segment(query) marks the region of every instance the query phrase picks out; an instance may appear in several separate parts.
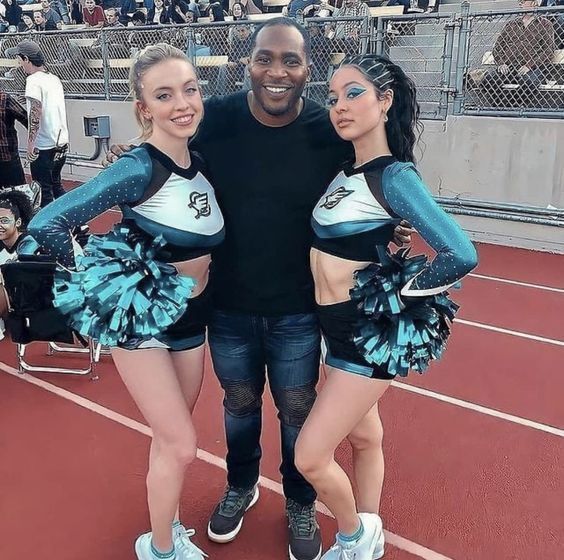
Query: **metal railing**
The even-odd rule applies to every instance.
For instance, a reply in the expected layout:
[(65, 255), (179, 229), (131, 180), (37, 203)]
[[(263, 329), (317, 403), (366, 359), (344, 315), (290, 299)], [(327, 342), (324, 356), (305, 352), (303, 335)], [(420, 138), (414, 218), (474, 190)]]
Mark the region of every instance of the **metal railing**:
[[(372, 18), (306, 18), (304, 24), (310, 34), (312, 45), (312, 76), (304, 94), (322, 103), (325, 99), (328, 81), (333, 71), (347, 54), (374, 53), (386, 55), (399, 64), (416, 83), (422, 118), (443, 120), (448, 115), (529, 116), (562, 118), (564, 114), (564, 7), (530, 11), (514, 10), (471, 14), (469, 4), (464, 3), (460, 14), (413, 14)], [(22, 96), (25, 86), (25, 75), (4, 52), (30, 36), (39, 43), (45, 55), (48, 69), (61, 77), (68, 98), (123, 100), (129, 97), (128, 74), (132, 56), (141, 48), (159, 42), (173, 44), (188, 54), (198, 69), (204, 96), (229, 93), (250, 87), (246, 67), (250, 53), (250, 35), (259, 21), (239, 21), (222, 23), (120, 28), (4, 35), (0, 35), (0, 89)], [(531, 29), (536, 29), (541, 40), (534, 42), (529, 41)], [(522, 24), (525, 13), (530, 15), (527, 26)]]

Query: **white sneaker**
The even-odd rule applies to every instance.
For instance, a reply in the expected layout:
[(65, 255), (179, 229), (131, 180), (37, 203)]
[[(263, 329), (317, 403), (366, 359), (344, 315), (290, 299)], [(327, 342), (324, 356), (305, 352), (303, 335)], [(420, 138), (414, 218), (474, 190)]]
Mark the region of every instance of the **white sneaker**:
[[(152, 552), (151, 545), (152, 537), (152, 533), (151, 532), (140, 535), (137, 539), (135, 543), (135, 551), (138, 560), (160, 560)], [(175, 555), (170, 558), (170, 560), (179, 560), (177, 555)]]
[(195, 535), (195, 529), (186, 529), (183, 525), (179, 524), (174, 527), (173, 532), (173, 538), (176, 555), (176, 560), (203, 560), (208, 556), (192, 542), (189, 538)]
[(360, 513), (359, 516), (363, 524), (364, 532), (359, 541), (352, 543), (343, 543), (337, 538), (335, 544), (322, 556), (321, 560), (378, 560), (384, 556), (384, 539), (381, 519), (377, 514), (369, 513)]
[[(385, 538), (381, 518), (377, 515), (380, 529), (377, 539), (372, 558), (372, 560), (379, 560), (384, 557), (385, 549)], [(376, 515), (374, 514), (359, 514), (362, 515)]]

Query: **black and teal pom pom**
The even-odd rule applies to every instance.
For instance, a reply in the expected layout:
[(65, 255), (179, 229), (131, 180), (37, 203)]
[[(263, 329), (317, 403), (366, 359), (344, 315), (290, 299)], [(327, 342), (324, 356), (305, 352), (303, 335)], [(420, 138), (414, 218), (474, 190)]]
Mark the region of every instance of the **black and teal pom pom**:
[(166, 243), (161, 235), (153, 240), (134, 234), (128, 225), (120, 224), (104, 236), (91, 236), (85, 248), (85, 255), (77, 257), (77, 272), (58, 270), (55, 276), (54, 289), (54, 305), (69, 319), (69, 325), (81, 334), (92, 338), (107, 346), (115, 346), (131, 338), (150, 338), (157, 335), (180, 318), (187, 308), (188, 300), (196, 282), (191, 278), (178, 275), (174, 266), (155, 259), (158, 252)]
[(431, 360), (440, 358), (450, 334), (450, 326), (459, 307), (448, 296), (447, 292), (429, 296), (400, 298), (400, 291), (407, 282), (422, 271), (427, 265), (427, 258), (423, 255), (409, 257), (409, 249), (400, 249), (394, 255), (387, 252), (380, 252), (380, 262), (371, 264), (355, 274), (356, 284), (350, 293), (352, 300), (358, 302), (364, 316), (357, 326), (354, 338), (355, 344), (368, 362), (376, 364), (393, 375), (407, 376), (409, 369), (421, 373), (427, 369)]

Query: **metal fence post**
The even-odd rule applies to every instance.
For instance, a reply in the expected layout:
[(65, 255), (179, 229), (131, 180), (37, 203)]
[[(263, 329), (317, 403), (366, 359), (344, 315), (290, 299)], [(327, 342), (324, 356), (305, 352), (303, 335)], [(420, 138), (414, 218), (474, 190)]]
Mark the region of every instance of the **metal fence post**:
[(376, 27), (376, 43), (375, 41), (376, 50), (375, 54), (379, 55), (383, 55), (384, 53), (385, 28), (386, 23), (384, 17), (378, 17)]
[(459, 34), (457, 59), (456, 70), (455, 93), (453, 112), (456, 116), (464, 113), (464, 103), (466, 94), (465, 87), (465, 76), (467, 63), (468, 49), (471, 31), (470, 6), (470, 2), (463, 2), (461, 8), (461, 13), (460, 20), (461, 22)]
[(445, 24), (445, 33), (443, 50), (442, 65), (441, 74), (442, 72), (442, 82), (440, 86), (440, 93), (439, 104), (437, 110), (440, 117), (446, 118), (448, 112), (449, 96), (454, 93), (456, 93), (456, 89), (451, 86), (451, 77), (453, 56), (454, 36), (457, 23), (454, 13), (452, 19)]
[(110, 59), (107, 38), (108, 32), (102, 28), (99, 32), (100, 34), (102, 61), (104, 62), (103, 67), (104, 93), (104, 97), (107, 101), (111, 99), (111, 90), (110, 67), (109, 63)]

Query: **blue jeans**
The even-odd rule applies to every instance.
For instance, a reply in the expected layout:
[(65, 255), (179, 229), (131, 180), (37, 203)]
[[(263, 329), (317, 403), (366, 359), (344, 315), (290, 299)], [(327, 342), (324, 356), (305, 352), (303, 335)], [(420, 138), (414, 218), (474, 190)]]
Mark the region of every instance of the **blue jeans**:
[(319, 370), (320, 348), (320, 335), (317, 317), (314, 313), (270, 317), (214, 311), (209, 327), (209, 343), (215, 372), (224, 391), (225, 426), (228, 452), (227, 459), (228, 482), (232, 487), (251, 488), (258, 480), (261, 455), (262, 401), (267, 372), (269, 383), (280, 421), (282, 462), (280, 468), (285, 496), (303, 505), (308, 505), (314, 502), (316, 495), (312, 487), (297, 470), (294, 464), (294, 446), (300, 430), (315, 401)]

